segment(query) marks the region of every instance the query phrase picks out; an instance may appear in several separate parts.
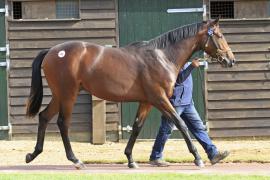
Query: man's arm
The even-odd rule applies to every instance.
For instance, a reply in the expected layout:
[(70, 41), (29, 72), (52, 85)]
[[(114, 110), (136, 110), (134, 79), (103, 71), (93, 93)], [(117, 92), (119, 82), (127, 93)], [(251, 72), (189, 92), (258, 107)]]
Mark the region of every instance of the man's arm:
[(199, 67), (200, 63), (199, 65), (199, 61), (196, 57), (196, 59), (194, 59), (190, 65), (184, 70), (179, 74), (176, 82), (180, 84), (186, 80), (191, 73), (193, 69)]

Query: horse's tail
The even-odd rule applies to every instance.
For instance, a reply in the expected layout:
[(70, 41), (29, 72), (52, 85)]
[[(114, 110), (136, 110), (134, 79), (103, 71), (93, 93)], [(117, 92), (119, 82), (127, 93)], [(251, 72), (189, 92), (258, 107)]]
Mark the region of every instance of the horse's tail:
[(48, 52), (49, 50), (47, 49), (45, 50), (43, 50), (37, 55), (32, 64), (32, 73), (31, 86), (30, 95), (28, 99), (27, 105), (26, 116), (29, 117), (33, 117), (38, 113), (42, 103), (43, 95), (43, 88), (41, 72), (41, 65), (45, 56)]

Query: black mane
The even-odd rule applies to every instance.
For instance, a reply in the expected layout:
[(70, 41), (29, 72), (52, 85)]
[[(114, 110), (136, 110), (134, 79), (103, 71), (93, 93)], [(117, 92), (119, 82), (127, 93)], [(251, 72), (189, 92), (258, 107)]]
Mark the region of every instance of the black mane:
[(195, 35), (200, 30), (203, 23), (192, 23), (194, 24), (185, 25), (169, 31), (158, 36), (148, 41), (135, 42), (128, 45), (128, 47), (138, 47), (136, 48), (142, 47), (146, 47), (156, 49), (154, 48), (162, 49), (174, 44), (179, 41)]
[(195, 24), (191, 24), (180, 27), (177, 28), (169, 31), (149, 41), (149, 45), (153, 46), (156, 48), (162, 49), (167, 47), (168, 45), (172, 45), (179, 41), (195, 35), (196, 35), (199, 30), (200, 30), (203, 23), (193, 23)]

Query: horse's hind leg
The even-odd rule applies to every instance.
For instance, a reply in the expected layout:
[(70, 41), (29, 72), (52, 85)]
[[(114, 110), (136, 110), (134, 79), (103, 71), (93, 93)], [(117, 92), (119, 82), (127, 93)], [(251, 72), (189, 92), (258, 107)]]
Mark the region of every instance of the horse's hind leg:
[(65, 149), (66, 153), (66, 156), (68, 160), (72, 161), (77, 169), (80, 169), (84, 167), (84, 164), (78, 159), (75, 156), (72, 149), (69, 138), (69, 132), (68, 130), (70, 126), (71, 121), (72, 111), (75, 99), (76, 98), (70, 98), (68, 99), (61, 102), (61, 103), (59, 115), (57, 122), (58, 126), (60, 130), (61, 135)]
[(135, 142), (139, 134), (147, 116), (151, 109), (151, 105), (150, 104), (140, 103), (137, 113), (135, 121), (133, 125), (132, 133), (130, 137), (127, 145), (125, 149), (125, 155), (127, 156), (128, 162), (128, 167), (131, 168), (137, 168), (138, 166), (134, 161), (132, 157), (132, 150)]
[(26, 156), (26, 163), (28, 163), (35, 159), (43, 150), (44, 141), (45, 133), (48, 123), (53, 117), (55, 115), (59, 112), (59, 103), (57, 99), (53, 97), (49, 104), (43, 111), (39, 113), (39, 122), (38, 129), (37, 140), (34, 152), (32, 153), (28, 153)]

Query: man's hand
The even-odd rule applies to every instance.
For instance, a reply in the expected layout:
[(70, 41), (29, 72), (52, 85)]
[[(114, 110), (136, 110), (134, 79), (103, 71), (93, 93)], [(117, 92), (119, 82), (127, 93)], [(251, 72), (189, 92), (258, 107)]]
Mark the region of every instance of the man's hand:
[(192, 60), (192, 63), (191, 63), (194, 68), (198, 68), (200, 65), (199, 60), (200, 59), (196, 58)]

